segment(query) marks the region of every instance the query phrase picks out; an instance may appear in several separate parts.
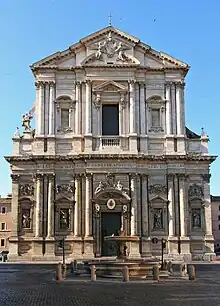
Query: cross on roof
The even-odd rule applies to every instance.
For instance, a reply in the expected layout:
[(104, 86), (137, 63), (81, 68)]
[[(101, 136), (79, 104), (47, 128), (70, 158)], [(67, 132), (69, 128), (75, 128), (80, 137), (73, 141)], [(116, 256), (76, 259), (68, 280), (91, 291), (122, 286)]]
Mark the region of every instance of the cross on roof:
[(111, 12), (109, 16), (108, 15), (109, 21), (109, 26), (111, 26), (112, 22), (112, 17)]

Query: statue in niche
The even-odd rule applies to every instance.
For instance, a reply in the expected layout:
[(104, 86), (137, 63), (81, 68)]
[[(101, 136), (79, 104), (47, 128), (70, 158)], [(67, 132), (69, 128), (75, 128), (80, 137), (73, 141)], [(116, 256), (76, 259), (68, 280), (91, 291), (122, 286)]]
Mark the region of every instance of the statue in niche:
[(163, 227), (163, 219), (162, 221), (163, 216), (162, 209), (155, 209), (154, 212), (154, 228), (158, 229), (162, 229)]
[(32, 118), (34, 117), (29, 113), (27, 113), (23, 115), (22, 120), (22, 127), (24, 127), (24, 131), (29, 132), (32, 130), (31, 127), (30, 123)]
[(192, 212), (192, 223), (193, 227), (200, 228), (201, 226), (201, 216), (200, 209), (194, 209)]
[(30, 228), (31, 226), (30, 210), (28, 209), (23, 209), (22, 212), (22, 227), (25, 228)]
[(69, 228), (69, 210), (67, 209), (61, 209), (60, 212), (60, 227), (61, 229), (65, 229)]

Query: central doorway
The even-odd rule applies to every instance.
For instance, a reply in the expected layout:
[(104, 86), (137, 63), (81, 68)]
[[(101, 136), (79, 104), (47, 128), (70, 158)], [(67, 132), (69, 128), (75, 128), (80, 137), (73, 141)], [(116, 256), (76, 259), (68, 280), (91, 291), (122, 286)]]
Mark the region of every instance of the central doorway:
[(116, 242), (105, 241), (103, 237), (108, 236), (117, 235), (121, 228), (121, 213), (119, 212), (104, 212), (102, 213), (101, 214), (101, 256), (116, 256), (117, 254)]

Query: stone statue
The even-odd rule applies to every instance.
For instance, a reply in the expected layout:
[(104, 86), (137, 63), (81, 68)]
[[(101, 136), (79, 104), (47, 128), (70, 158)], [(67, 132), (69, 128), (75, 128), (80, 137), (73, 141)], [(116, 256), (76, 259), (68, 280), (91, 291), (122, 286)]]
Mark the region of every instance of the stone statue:
[(30, 122), (33, 117), (30, 113), (25, 113), (27, 114), (23, 115), (22, 123), (22, 127), (24, 127), (24, 129), (27, 133), (27, 131), (31, 131), (32, 130), (31, 127)]
[(65, 210), (63, 209), (64, 210), (60, 210), (60, 227), (61, 229), (65, 229), (69, 228), (69, 212), (66, 208)]
[(122, 190), (123, 188), (123, 186), (119, 180), (117, 183), (116, 189), (117, 187), (118, 190)]
[(31, 220), (30, 215), (30, 211), (28, 210), (24, 210), (22, 213), (22, 227), (25, 228), (30, 228), (30, 224)]
[(105, 187), (103, 183), (100, 181), (98, 186), (97, 187), (95, 191), (95, 195), (96, 194), (102, 190), (104, 190)]
[(98, 44), (98, 48), (96, 52), (95, 57), (98, 59), (100, 59), (102, 55), (102, 47), (103, 47), (100, 41)]
[(120, 41), (115, 51), (117, 54), (118, 52), (117, 60), (119, 60), (124, 61), (128, 59), (128, 57), (127, 57), (122, 49), (122, 44)]
[(20, 137), (20, 131), (18, 127), (17, 127), (15, 132), (14, 135), (16, 137)]
[(163, 225), (162, 218), (162, 209), (155, 209), (154, 218), (154, 228), (162, 229), (160, 228), (164, 227), (161, 225)]
[(199, 210), (195, 210), (192, 215), (193, 219), (193, 227), (201, 227), (201, 217), (200, 212)]

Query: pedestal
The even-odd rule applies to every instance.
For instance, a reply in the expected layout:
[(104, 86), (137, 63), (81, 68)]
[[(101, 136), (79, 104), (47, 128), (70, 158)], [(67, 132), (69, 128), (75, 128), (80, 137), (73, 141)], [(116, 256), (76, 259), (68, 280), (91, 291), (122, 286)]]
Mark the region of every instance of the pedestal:
[(151, 247), (151, 238), (149, 237), (142, 237), (141, 240), (142, 248), (141, 257), (150, 257), (152, 256)]
[(189, 261), (191, 260), (190, 245), (190, 241), (189, 237), (180, 237), (181, 254), (181, 255), (184, 259), (184, 261)]
[(84, 145), (84, 152), (87, 153), (91, 153), (92, 151), (92, 134), (86, 134), (84, 137), (85, 142)]
[(93, 237), (86, 237), (84, 240), (84, 253), (83, 257), (84, 257), (89, 259), (94, 258), (94, 254), (93, 247), (94, 242)]
[(128, 245), (129, 258), (138, 258), (142, 257), (140, 255), (140, 244), (139, 240), (135, 241), (132, 241), (126, 244)]
[(130, 134), (129, 137), (129, 152), (132, 153), (137, 153), (137, 135), (135, 132), (134, 134)]

